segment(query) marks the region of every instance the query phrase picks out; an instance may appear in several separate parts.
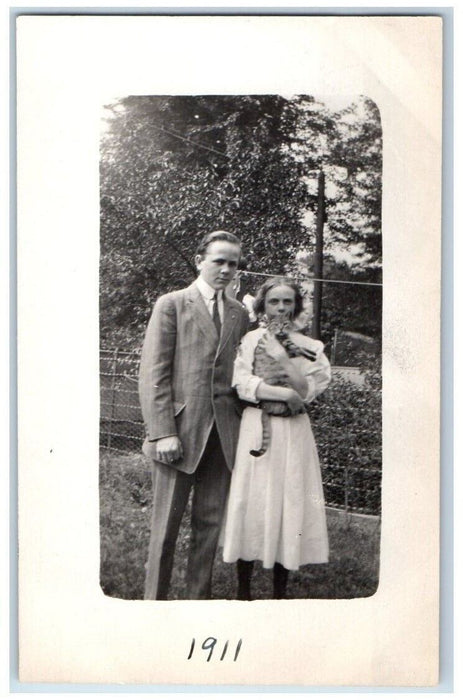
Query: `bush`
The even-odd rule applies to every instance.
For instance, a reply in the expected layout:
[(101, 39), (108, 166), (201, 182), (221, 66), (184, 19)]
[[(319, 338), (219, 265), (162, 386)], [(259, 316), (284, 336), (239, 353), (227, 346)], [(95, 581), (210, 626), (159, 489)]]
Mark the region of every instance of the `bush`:
[[(360, 386), (340, 378), (336, 378), (329, 387), (311, 406), (309, 411), (313, 430), (319, 453), (325, 487), (325, 496), (328, 504), (343, 507), (347, 504), (350, 509), (379, 515), (381, 506), (382, 428), (381, 401), (381, 362), (378, 358), (371, 361), (367, 369), (363, 372), (364, 385)], [(346, 494), (346, 480), (348, 489)]]

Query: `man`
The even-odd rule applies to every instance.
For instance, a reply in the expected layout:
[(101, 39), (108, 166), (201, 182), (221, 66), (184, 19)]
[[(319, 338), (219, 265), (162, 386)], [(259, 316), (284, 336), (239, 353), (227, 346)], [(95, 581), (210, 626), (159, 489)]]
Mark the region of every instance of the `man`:
[(139, 386), (142, 411), (147, 430), (143, 451), (152, 461), (153, 493), (153, 510), (144, 599), (167, 599), (177, 535), (191, 488), (195, 489), (192, 504), (190, 551), (187, 568), (186, 597), (190, 599), (208, 599), (211, 595), (212, 568), (225, 507), (239, 430), (239, 417), (231, 385), (234, 359), (241, 338), (247, 330), (248, 316), (242, 305), (223, 294), (237, 270), (241, 249), (239, 238), (225, 231), (217, 231), (205, 236), (200, 243), (194, 260), (200, 276), (190, 287), (161, 296), (155, 304), (142, 351)]

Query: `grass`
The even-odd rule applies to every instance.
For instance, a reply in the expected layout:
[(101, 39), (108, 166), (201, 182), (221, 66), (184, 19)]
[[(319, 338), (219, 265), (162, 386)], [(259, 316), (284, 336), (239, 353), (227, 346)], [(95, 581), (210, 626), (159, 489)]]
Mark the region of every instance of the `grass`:
[[(143, 598), (143, 591), (151, 515), (151, 475), (140, 453), (111, 453), (102, 451), (100, 462), (100, 493), (101, 587), (106, 595), (130, 600)], [(330, 545), (330, 563), (321, 565), (307, 565), (290, 574), (287, 592), (287, 598), (305, 598), (333, 599), (365, 597), (374, 594), (378, 585), (380, 524), (378, 519), (354, 517), (329, 509), (327, 515)], [(177, 543), (170, 595), (171, 600), (183, 598), (185, 572), (189, 541), (188, 509), (183, 519)], [(234, 599), (236, 582), (235, 566), (222, 561), (220, 548), (214, 566), (213, 597), (217, 599)], [(263, 569), (257, 561), (252, 581), (254, 599), (267, 599), (272, 597), (272, 571)]]

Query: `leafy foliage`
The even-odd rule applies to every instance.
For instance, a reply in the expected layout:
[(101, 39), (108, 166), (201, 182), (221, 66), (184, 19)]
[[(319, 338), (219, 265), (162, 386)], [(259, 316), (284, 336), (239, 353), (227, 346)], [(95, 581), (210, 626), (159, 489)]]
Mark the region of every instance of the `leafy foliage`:
[[(278, 274), (291, 269), (297, 253), (312, 246), (316, 197), (309, 174), (322, 166), (327, 175), (327, 198), (326, 249), (328, 256), (340, 247), (351, 252), (348, 268), (357, 266), (362, 274), (378, 274), (381, 244), (380, 226), (381, 204), (381, 126), (375, 105), (363, 97), (337, 113), (308, 96), (286, 99), (281, 96), (267, 96), (129, 97), (106, 107), (106, 126), (101, 143), (101, 292), (100, 296), (102, 341), (107, 344), (124, 344), (127, 349), (140, 345), (152, 303), (162, 293), (188, 284), (196, 277), (192, 258), (200, 235), (223, 227), (241, 236), (249, 270)], [(331, 334), (332, 314), (343, 315), (342, 297), (326, 289), (325, 332)], [(368, 303), (353, 305), (354, 315), (364, 314), (370, 307)]]
[(200, 235), (222, 228), (239, 233), (254, 270), (266, 270), (275, 266), (274, 255), (278, 250), (280, 271), (288, 259), (290, 242), (304, 231), (298, 213), (306, 193), (299, 176), (299, 166), (280, 148), (288, 138), (295, 114), (291, 104), (282, 98), (244, 96), (240, 97), (204, 97), (128, 98), (122, 101), (109, 120), (109, 128), (102, 141), (101, 160), (101, 296), (102, 336), (107, 340), (111, 329), (123, 327), (136, 335), (144, 327), (152, 303), (159, 294), (189, 284), (194, 278), (193, 256)]
[(382, 430), (381, 393), (381, 358), (375, 358), (364, 373), (365, 384), (360, 386), (339, 378), (332, 382), (328, 388), (310, 407), (310, 416), (320, 458), (325, 486), (325, 495), (328, 502), (342, 507), (345, 496), (345, 478), (349, 478), (348, 506), (366, 513), (379, 513), (381, 508)]
[[(369, 336), (380, 340), (382, 333), (382, 287), (362, 285), (331, 283), (323, 283), (323, 301), (321, 317), (322, 338), (326, 344), (333, 341), (335, 331), (349, 330)], [(325, 275), (326, 279), (332, 279), (361, 282), (371, 282), (378, 283), (381, 279), (381, 270), (376, 267), (359, 270), (349, 266), (345, 263), (335, 263), (332, 258), (328, 258)]]
[(294, 158), (303, 164), (304, 173), (308, 188), (304, 221), (311, 221), (309, 231), (312, 236), (315, 232), (315, 218), (306, 215), (316, 213), (317, 205), (316, 175), (321, 168), (326, 176), (325, 198), (326, 202), (325, 248), (328, 255), (336, 249), (349, 251), (352, 257), (351, 266), (363, 269), (379, 269), (381, 262), (381, 222), (382, 132), (379, 112), (375, 104), (363, 96), (341, 110), (334, 112), (312, 98), (304, 96), (297, 98), (298, 116), (295, 134), (291, 146)]

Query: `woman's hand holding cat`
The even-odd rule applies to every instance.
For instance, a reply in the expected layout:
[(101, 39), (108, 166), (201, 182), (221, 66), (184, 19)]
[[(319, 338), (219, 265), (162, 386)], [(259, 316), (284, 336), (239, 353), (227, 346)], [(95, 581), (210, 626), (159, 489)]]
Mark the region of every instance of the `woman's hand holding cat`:
[(297, 391), (293, 389), (289, 389), (288, 392), (289, 392), (288, 396), (285, 400), (290, 411), (292, 415), (300, 414), (304, 409), (304, 405), (303, 401), (301, 397)]

